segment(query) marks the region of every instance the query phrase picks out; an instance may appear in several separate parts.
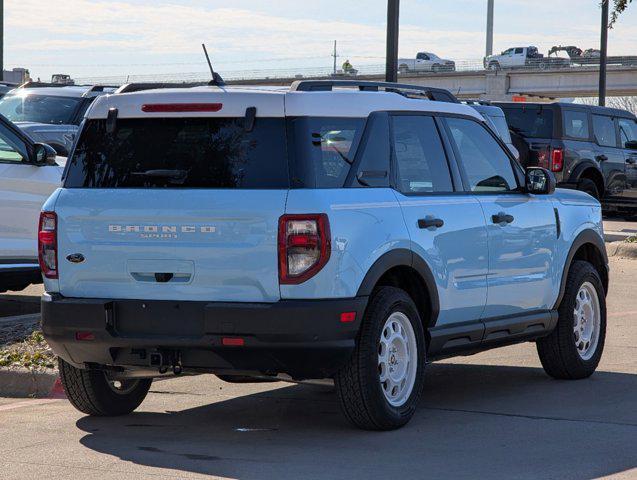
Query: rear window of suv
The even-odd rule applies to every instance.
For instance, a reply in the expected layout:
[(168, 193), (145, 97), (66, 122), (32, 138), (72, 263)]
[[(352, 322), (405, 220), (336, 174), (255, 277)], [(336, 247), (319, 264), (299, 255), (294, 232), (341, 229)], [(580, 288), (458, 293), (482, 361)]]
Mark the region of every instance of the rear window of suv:
[(522, 136), (526, 138), (544, 138), (549, 139), (553, 137), (553, 110), (549, 108), (537, 107), (523, 107), (521, 108), (503, 108), (510, 129)]
[(149, 119), (118, 119), (114, 133), (107, 132), (106, 120), (87, 120), (67, 167), (64, 186), (68, 188), (193, 188), (226, 189), (276, 189), (289, 187), (289, 179), (286, 146), (285, 118), (257, 118), (251, 131), (246, 131), (244, 118), (153, 118)]

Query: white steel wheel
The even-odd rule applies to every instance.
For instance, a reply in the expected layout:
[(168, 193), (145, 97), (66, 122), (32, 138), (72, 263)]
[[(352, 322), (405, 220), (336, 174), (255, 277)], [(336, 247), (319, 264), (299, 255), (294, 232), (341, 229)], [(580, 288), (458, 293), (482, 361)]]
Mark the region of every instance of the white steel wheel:
[(596, 288), (590, 282), (586, 282), (581, 285), (575, 300), (573, 331), (574, 342), (578, 353), (581, 359), (586, 361), (592, 358), (596, 351), (600, 335), (601, 315), (600, 304)]
[(407, 402), (414, 387), (418, 366), (418, 352), (416, 338), (412, 325), (407, 316), (401, 312), (393, 312), (386, 321), (381, 332), (378, 348), (378, 367), (380, 384), (385, 398), (392, 407), (401, 407)]

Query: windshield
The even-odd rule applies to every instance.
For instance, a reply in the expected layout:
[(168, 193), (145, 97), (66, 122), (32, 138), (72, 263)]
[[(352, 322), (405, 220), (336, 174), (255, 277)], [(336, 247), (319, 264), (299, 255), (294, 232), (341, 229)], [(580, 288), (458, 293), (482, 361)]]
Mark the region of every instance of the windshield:
[(289, 184), (285, 136), (285, 119), (257, 118), (252, 131), (246, 131), (243, 118), (157, 118), (153, 119), (119, 119), (115, 131), (108, 133), (105, 120), (90, 120), (86, 122), (72, 156), (67, 165), (65, 188), (192, 188), (239, 189), (243, 188), (264, 189), (288, 188)]
[(503, 108), (509, 128), (513, 131), (526, 138), (540, 138), (549, 139), (553, 137), (553, 110), (549, 108), (535, 107), (524, 107), (522, 108)]
[(72, 124), (82, 99), (83, 98), (54, 96), (34, 94), (19, 94), (17, 95), (9, 95), (0, 99), (0, 113), (11, 121), (16, 122), (24, 121), (49, 124)]

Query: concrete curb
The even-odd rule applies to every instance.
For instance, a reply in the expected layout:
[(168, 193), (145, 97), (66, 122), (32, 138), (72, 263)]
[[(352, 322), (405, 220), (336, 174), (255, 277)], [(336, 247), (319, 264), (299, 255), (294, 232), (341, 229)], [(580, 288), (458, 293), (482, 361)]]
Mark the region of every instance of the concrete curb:
[(57, 371), (33, 371), (26, 369), (3, 369), (0, 369), (0, 397), (31, 398), (60, 398), (60, 391), (63, 394)]
[(631, 243), (623, 241), (614, 241), (606, 244), (607, 253), (609, 257), (616, 257), (633, 259), (637, 259), (637, 243)]

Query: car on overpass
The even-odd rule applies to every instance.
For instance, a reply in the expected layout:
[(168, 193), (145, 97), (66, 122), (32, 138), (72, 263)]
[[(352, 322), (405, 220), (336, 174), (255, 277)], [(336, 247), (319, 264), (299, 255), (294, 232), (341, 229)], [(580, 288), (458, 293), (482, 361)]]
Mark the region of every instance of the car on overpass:
[(504, 110), (514, 143), (520, 152), (520, 160), (523, 166), (540, 166), (550, 169), (557, 177), (558, 185), (581, 190), (602, 201), (606, 210), (626, 210), (634, 213), (637, 208), (637, 116), (627, 111), (619, 109), (568, 103), (493, 103)]
[(114, 91), (116, 87), (94, 86), (69, 86), (64, 84), (33, 82), (28, 82), (8, 92), (0, 101), (0, 114), (15, 123), (35, 141), (46, 143), (54, 148), (59, 155), (67, 156), (72, 146), (76, 133), (86, 111), (96, 97)]
[(456, 70), (456, 63), (452, 60), (441, 58), (435, 54), (430, 52), (418, 52), (415, 58), (402, 58), (398, 60), (399, 72), (403, 74), (414, 72), (451, 72)]
[(556, 57), (546, 57), (538, 51), (538, 48), (534, 46), (516, 47), (510, 48), (497, 55), (491, 55), (484, 58), (484, 67), (489, 70), (495, 70), (521, 68), (533, 68), (543, 70), (549, 68), (561, 68), (570, 66), (570, 61), (568, 58)]

